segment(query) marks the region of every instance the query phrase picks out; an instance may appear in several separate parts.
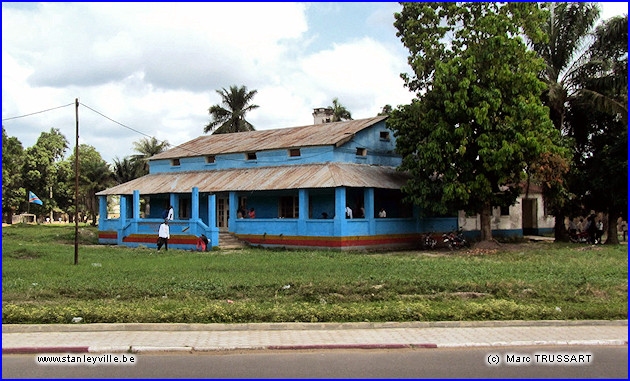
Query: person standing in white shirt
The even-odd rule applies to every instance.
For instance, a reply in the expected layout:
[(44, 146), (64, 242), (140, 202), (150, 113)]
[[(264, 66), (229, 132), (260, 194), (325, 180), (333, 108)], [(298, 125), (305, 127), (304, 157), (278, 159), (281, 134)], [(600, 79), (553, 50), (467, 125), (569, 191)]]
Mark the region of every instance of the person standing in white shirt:
[(166, 220), (159, 226), (159, 231), (157, 243), (157, 250), (159, 251), (163, 244), (165, 247), (165, 251), (168, 251), (168, 240), (170, 237), (170, 229), (168, 225), (168, 220)]
[(171, 222), (174, 218), (174, 210), (172, 204), (169, 208), (167, 217), (166, 218), (167, 220), (171, 220)]

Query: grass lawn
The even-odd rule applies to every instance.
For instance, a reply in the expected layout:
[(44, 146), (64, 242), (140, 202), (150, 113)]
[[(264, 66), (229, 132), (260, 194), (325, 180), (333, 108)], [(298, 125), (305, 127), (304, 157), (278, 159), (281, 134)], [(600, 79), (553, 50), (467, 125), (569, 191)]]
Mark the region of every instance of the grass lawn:
[(572, 244), (505, 244), (500, 251), (416, 251), (377, 253), (318, 251), (293, 251), (254, 249), (202, 253), (174, 250), (157, 252), (153, 249), (96, 245), (96, 229), (89, 227), (81, 227), (79, 265), (74, 265), (74, 226), (48, 225), (16, 225), (2, 228), (2, 323), (70, 323), (73, 317), (82, 317), (85, 323), (104, 322), (278, 322), (409, 321), (547, 319), (627, 319), (627, 246), (588, 246)]

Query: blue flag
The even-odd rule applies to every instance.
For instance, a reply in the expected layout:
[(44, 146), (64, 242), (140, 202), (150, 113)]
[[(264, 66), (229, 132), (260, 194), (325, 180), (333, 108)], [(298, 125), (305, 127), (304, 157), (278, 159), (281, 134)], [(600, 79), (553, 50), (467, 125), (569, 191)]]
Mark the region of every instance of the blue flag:
[(34, 203), (36, 204), (43, 205), (42, 201), (32, 192), (29, 191), (29, 203)]

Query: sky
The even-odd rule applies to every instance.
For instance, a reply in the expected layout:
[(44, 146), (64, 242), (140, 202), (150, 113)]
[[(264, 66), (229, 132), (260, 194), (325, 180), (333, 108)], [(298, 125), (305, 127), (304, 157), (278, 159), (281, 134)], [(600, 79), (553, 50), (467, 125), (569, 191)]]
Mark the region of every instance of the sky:
[[(1, 122), (9, 135), (17, 137), (25, 148), (34, 145), (40, 134), (57, 127), (69, 141), (68, 157), (74, 145), (76, 124), (74, 102), (79, 98), (79, 143), (94, 146), (107, 162), (134, 154), (133, 143), (149, 135), (176, 145), (200, 136), (210, 120), (207, 108), (222, 101), (216, 90), (235, 85), (258, 91), (252, 102), (260, 107), (247, 114), (247, 119), (258, 130), (311, 125), (313, 108), (330, 106), (335, 96), (358, 119), (376, 116), (387, 103), (393, 106), (409, 103), (414, 96), (404, 86), (399, 74), (410, 71), (407, 62), (408, 53), (396, 35), (394, 16), (402, 7), (394, 2), (329, 3), (38, 3), (2, 2), (2, 119), (11, 118), (67, 105), (50, 111)], [(602, 19), (627, 13), (628, 3), (601, 3)]]

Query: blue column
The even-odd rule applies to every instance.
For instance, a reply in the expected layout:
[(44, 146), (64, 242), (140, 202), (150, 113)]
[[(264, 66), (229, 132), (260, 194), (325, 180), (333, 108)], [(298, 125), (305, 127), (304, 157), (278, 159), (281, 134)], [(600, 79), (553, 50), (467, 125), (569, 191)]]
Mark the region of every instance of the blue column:
[(299, 189), (299, 207), (298, 230), (298, 235), (307, 235), (307, 226), (306, 221), (309, 217), (309, 193), (307, 189)]
[(139, 190), (134, 190), (133, 193), (133, 202), (132, 209), (133, 217), (131, 217), (135, 220), (139, 220), (140, 218), (140, 199)]
[(347, 223), (345, 215), (346, 201), (346, 187), (336, 187), (335, 190), (335, 213), (334, 228), (335, 236), (339, 237), (346, 236), (347, 232)]
[(107, 218), (107, 196), (99, 196), (99, 225), (98, 229), (100, 230), (104, 230), (104, 225)]
[(120, 245), (122, 244), (124, 229), (125, 226), (127, 221), (127, 199), (125, 195), (120, 195), (120, 212), (119, 225), (117, 239), (117, 244)]
[(179, 212), (179, 206), (178, 199), (178, 195), (174, 193), (171, 193), (170, 196), (170, 205), (174, 207), (173, 208), (174, 216), (173, 215), (174, 220), (178, 220)]
[(368, 229), (369, 235), (376, 235), (376, 224), (374, 206), (375, 197), (374, 196), (374, 188), (364, 188), (364, 201), (365, 217), (368, 222)]
[(198, 221), (199, 219), (199, 191), (198, 187), (193, 187), (192, 189), (191, 210), (191, 220), (194, 221)]
[(229, 191), (229, 208), (228, 227), (228, 231), (232, 232), (236, 232), (235, 227), (237, 216), (238, 201), (238, 197), (236, 192), (231, 191), (230, 193)]
[(215, 246), (219, 246), (219, 229), (217, 228), (216, 217), (216, 194), (212, 194), (208, 196), (208, 210), (210, 235), (209, 237), (211, 241), (210, 245)]

